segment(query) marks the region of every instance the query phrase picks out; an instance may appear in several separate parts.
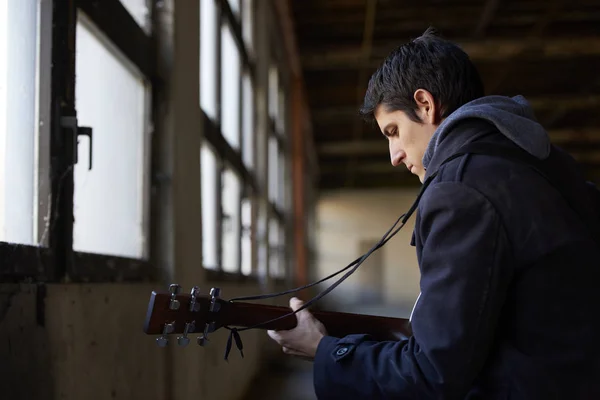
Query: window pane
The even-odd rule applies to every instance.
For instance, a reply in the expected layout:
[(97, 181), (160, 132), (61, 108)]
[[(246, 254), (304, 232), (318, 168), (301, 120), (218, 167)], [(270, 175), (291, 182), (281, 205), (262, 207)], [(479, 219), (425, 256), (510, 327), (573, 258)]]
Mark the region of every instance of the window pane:
[(39, 99), (36, 87), (38, 76), (38, 54), (37, 50), (38, 40), (38, 0), (0, 0), (0, 240), (24, 244), (32, 244), (36, 242), (35, 234), (37, 222), (37, 211), (34, 207), (37, 192), (36, 145), (38, 130), (39, 110), (37, 106)]
[(239, 16), (240, 8), (240, 0), (228, 0), (228, 2), (231, 8), (233, 13), (235, 16)]
[(279, 101), (278, 99), (279, 87), (279, 83), (278, 70), (276, 66), (271, 66), (269, 73), (269, 84), (268, 93), (269, 99), (268, 98), (269, 111), (270, 118), (277, 119)]
[(200, 106), (210, 118), (216, 119), (216, 114), (217, 100), (216, 93), (217, 83), (215, 78), (217, 75), (216, 65), (217, 55), (216, 49), (217, 19), (217, 12), (215, 0), (202, 0), (200, 3), (200, 82)]
[(256, 129), (254, 123), (254, 92), (252, 82), (247, 72), (246, 74), (245, 72), (243, 80), (243, 154), (242, 154), (244, 163), (248, 169), (253, 169), (254, 165), (254, 142)]
[(240, 214), (241, 190), (241, 184), (240, 179), (231, 169), (226, 168), (223, 175), (222, 210), (223, 210), (222, 231), (223, 242), (222, 255), (222, 270), (228, 272), (238, 272), (240, 249), (240, 229), (241, 225)]
[(286, 99), (284, 89), (283, 87), (280, 87), (278, 93), (278, 108), (276, 122), (277, 132), (283, 136), (287, 136), (287, 132), (286, 119), (287, 116), (286, 111), (286, 105), (285, 103)]
[(242, 34), (247, 51), (250, 57), (253, 55), (253, 46), (254, 8), (254, 0), (242, 0)]
[(271, 219), (269, 222), (269, 268), (270, 276), (280, 278), (285, 277), (285, 262), (284, 245), (285, 243), (282, 230), (279, 221), (275, 219)]
[(272, 133), (269, 137), (268, 148), (268, 177), (269, 197), (269, 201), (272, 202), (277, 203), (279, 196), (279, 173), (280, 175), (279, 166), (279, 147), (277, 139)]
[(286, 179), (287, 169), (285, 154), (280, 146), (278, 150), (278, 166), (277, 170), (278, 174), (277, 178), (278, 180), (277, 187), (278, 185), (277, 198), (277, 202), (278, 206), (282, 209), (286, 209), (286, 200), (287, 202), (286, 193), (287, 187), (290, 183), (290, 179)]
[(256, 234), (257, 240), (257, 261), (256, 272), (259, 277), (265, 277), (267, 274), (268, 244), (267, 230), (268, 222), (268, 212), (265, 202), (260, 202), (257, 208)]
[(148, 34), (150, 32), (151, 20), (151, 15), (150, 10), (148, 6), (148, 0), (120, 0), (121, 2), (136, 21)]
[(222, 104), (221, 125), (224, 137), (234, 149), (239, 149), (240, 135), (240, 83), (241, 77), (239, 52), (233, 37), (231, 30), (227, 24), (224, 24), (222, 28), (222, 58), (221, 63), (222, 67), (221, 86), (221, 96)]
[(145, 258), (147, 248), (146, 209), (148, 197), (148, 147), (149, 143), (148, 122), (148, 103), (147, 90), (143, 76), (104, 38), (80, 11), (77, 24), (76, 71), (76, 106), (80, 125), (93, 127), (93, 168), (89, 170), (89, 138), (79, 138), (78, 161), (74, 173), (75, 186), (74, 207), (74, 250), (137, 258)]
[(201, 190), (202, 224), (202, 243), (203, 265), (209, 269), (215, 269), (218, 267), (217, 244), (218, 237), (217, 233), (218, 209), (217, 197), (218, 193), (217, 180), (218, 169), (216, 153), (210, 145), (206, 142), (202, 144), (201, 153)]
[(252, 272), (252, 230), (252, 201), (248, 198), (242, 199), (241, 209), (242, 231), (241, 245), (242, 249), (241, 270), (244, 275), (250, 275)]

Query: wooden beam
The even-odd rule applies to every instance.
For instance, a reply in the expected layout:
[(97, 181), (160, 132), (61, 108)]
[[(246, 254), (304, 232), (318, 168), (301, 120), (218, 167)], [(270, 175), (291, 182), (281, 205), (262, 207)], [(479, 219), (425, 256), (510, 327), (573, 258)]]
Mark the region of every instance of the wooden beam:
[[(321, 158), (326, 157), (353, 156), (353, 155), (368, 156), (379, 155), (386, 156), (388, 149), (387, 141), (383, 137), (378, 140), (346, 141), (335, 141), (322, 143), (318, 145), (318, 153)], [(571, 146), (585, 150), (586, 145), (589, 150), (600, 150), (600, 127), (592, 128), (574, 129), (552, 130), (548, 132), (551, 142), (557, 145), (565, 148)]]
[[(366, 60), (370, 60), (373, 44), (373, 37), (377, 11), (377, 0), (366, 0), (365, 18), (363, 32), (363, 37), (361, 49), (361, 55)], [(356, 88), (356, 103), (358, 108), (362, 101), (368, 80), (368, 71), (364, 69), (359, 70)], [(347, 174), (347, 178), (351, 183), (354, 178), (356, 166), (356, 159), (351, 159), (347, 161), (350, 172)], [(353, 140), (357, 141), (361, 139), (363, 130), (360, 125), (354, 125), (353, 134)]]
[(475, 28), (473, 35), (476, 39), (482, 37), (485, 33), (485, 31), (494, 18), (495, 15), (500, 2), (500, 0), (487, 0), (483, 7), (483, 9), (477, 25)]
[[(452, 40), (460, 46), (470, 57), (474, 62), (481, 61), (499, 61), (514, 57), (527, 51), (531, 51), (537, 59), (544, 58), (564, 58), (600, 55), (600, 37), (596, 36), (591, 37), (542, 39), (538, 37), (532, 39), (528, 42), (516, 39), (493, 39), (475, 40), (468, 38)], [(332, 49), (315, 52), (308, 52), (302, 55), (301, 60), (302, 65), (305, 70), (316, 70), (355, 69), (363, 68), (374, 69), (380, 66), (384, 57), (402, 42), (394, 42), (374, 47), (372, 51), (372, 57), (366, 60), (360, 55), (360, 47), (340, 49)]]
[[(410, 173), (403, 165), (395, 167), (388, 161), (372, 161), (368, 162), (360, 162), (355, 171), (358, 174), (370, 174), (374, 175), (381, 174), (393, 173), (399, 176), (402, 175), (411, 175)], [(584, 166), (589, 166), (600, 167), (600, 152), (576, 151), (572, 151), (568, 153), (576, 160)], [(348, 172), (347, 164), (344, 162), (330, 162), (326, 163), (323, 163), (321, 169), (321, 176), (344, 175)]]
[(496, 93), (497, 91), (526, 55), (526, 52), (534, 47), (536, 42), (538, 42), (542, 37), (545, 30), (557, 16), (566, 2), (566, 0), (550, 0), (547, 4), (546, 12), (541, 17), (522, 40), (523, 46), (518, 53), (511, 57), (508, 57), (504, 62), (504, 66), (500, 69), (501, 73), (494, 78), (492, 82), (487, 84), (487, 88), (488, 93)]
[[(600, 107), (600, 94), (580, 94), (582, 95), (565, 96), (529, 97), (527, 99), (535, 111), (544, 110), (564, 109), (568, 111), (573, 110), (586, 110)], [(361, 122), (361, 118), (358, 112), (358, 108), (353, 106), (341, 106), (339, 107), (333, 107), (321, 108), (317, 110), (313, 110), (313, 116), (315, 124), (319, 124), (337, 121), (341, 119), (351, 119), (351, 122)]]

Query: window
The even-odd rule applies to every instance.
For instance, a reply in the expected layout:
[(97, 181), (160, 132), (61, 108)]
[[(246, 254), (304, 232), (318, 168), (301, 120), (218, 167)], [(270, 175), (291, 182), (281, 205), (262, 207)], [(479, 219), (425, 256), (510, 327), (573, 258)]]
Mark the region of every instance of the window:
[[(39, 0), (24, 0), (18, 1), (0, 0), (0, 241), (32, 245), (47, 243), (48, 234), (49, 176), (49, 108), (49, 42), (40, 35), (40, 30), (51, 24), (47, 7), (43, 11)], [(41, 18), (38, 25), (38, 14)]]
[(200, 105), (203, 111), (211, 118), (215, 121), (217, 114), (217, 78), (217, 65), (215, 60), (217, 59), (217, 10), (215, 0), (205, 0), (200, 2), (200, 87)]
[[(204, 135), (205, 145), (201, 153), (203, 239), (204, 267), (209, 270), (215, 270), (218, 276), (229, 275), (264, 276), (270, 273), (276, 278), (285, 278), (288, 268), (288, 245), (285, 233), (287, 198), (286, 190), (290, 188), (288, 175), (286, 141), (288, 107), (285, 94), (285, 80), (280, 79), (283, 73), (278, 62), (271, 63), (265, 87), (257, 86), (253, 48), (259, 44), (254, 41), (254, 0), (201, 1), (200, 106), (204, 113)], [(268, 163), (267, 188), (257, 187), (257, 175), (258, 157)], [(268, 117), (269, 125), (257, 130), (259, 98), (261, 94), (267, 102), (264, 117)], [(267, 154), (262, 156), (264, 141), (267, 141)]]
[(221, 125), (222, 131), (225, 138), (234, 149), (239, 150), (240, 146), (240, 77), (240, 60), (239, 51), (234, 40), (231, 29), (228, 24), (223, 24), (221, 32), (222, 36), (221, 44), (222, 44), (221, 54), (222, 58), (221, 63), (222, 70), (221, 75), (221, 102), (222, 106)]
[(222, 270), (226, 272), (236, 272), (240, 271), (241, 235), (241, 179), (230, 168), (226, 167), (223, 172), (222, 185)]
[(242, 227), (241, 250), (241, 272), (245, 275), (249, 275), (252, 273), (253, 257), (252, 241), (253, 237), (252, 229), (253, 207), (251, 198), (247, 197), (242, 200), (241, 207), (241, 221)]
[[(14, 278), (36, 278), (46, 281), (81, 281), (136, 280), (148, 278), (152, 273), (148, 259), (148, 197), (150, 130), (150, 83), (147, 77), (153, 75), (152, 40), (148, 35), (151, 20), (144, 0), (89, 2), (69, 2), (33, 0), (0, 0), (0, 242), (0, 251), (11, 251), (17, 255), (3, 259), (1, 274)], [(66, 43), (76, 43), (76, 48), (69, 47)]]
[(218, 242), (219, 232), (218, 228), (219, 218), (219, 200), (218, 191), (219, 183), (217, 176), (219, 170), (217, 157), (215, 152), (211, 145), (204, 141), (201, 151), (201, 196), (202, 218), (202, 243), (203, 265), (209, 269), (217, 269), (219, 264), (218, 251)]
[(254, 138), (256, 134), (256, 129), (254, 117), (254, 109), (255, 105), (254, 100), (254, 89), (253, 84), (248, 72), (246, 71), (243, 77), (243, 100), (242, 104), (243, 112), (243, 135), (242, 139), (243, 155), (243, 161), (247, 168), (251, 170), (254, 168), (255, 141)]
[[(79, 124), (93, 128), (93, 140), (83, 137), (78, 142), (78, 162), (75, 167), (74, 226), (73, 249), (79, 251), (143, 259), (147, 256), (148, 228), (147, 217), (149, 150), (149, 99), (147, 82), (137, 68), (111, 44), (84, 14), (80, 13), (77, 25), (76, 72), (76, 102)], [(92, 160), (88, 159), (91, 145)]]
[[(204, 128), (205, 142), (201, 154), (203, 241), (203, 264), (205, 268), (223, 273), (250, 275), (255, 271), (253, 257), (253, 193), (255, 186), (253, 173), (255, 141), (255, 112), (253, 68), (248, 57), (245, 41), (236, 36), (242, 31), (241, 26), (247, 23), (253, 2), (249, 0), (223, 1), (207, 0), (201, 2), (200, 31), (201, 38), (200, 63), (200, 106), (205, 114)], [(220, 10), (221, 6), (229, 6), (231, 12)], [(246, 38), (250, 38), (250, 33), (246, 31)]]
[(286, 259), (286, 251), (285, 253), (286, 246), (284, 230), (281, 221), (276, 218), (272, 218), (270, 221), (269, 232), (269, 271), (271, 276), (275, 278), (284, 278), (286, 275), (286, 268), (287, 264)]
[(119, 0), (135, 20), (146, 32), (146, 33), (150, 33), (151, 23), (150, 19), (151, 15), (150, 10), (150, 0)]
[(254, 26), (253, 22), (255, 17), (254, 10), (253, 8), (254, 4), (253, 0), (242, 0), (242, 33), (245, 45), (249, 55), (252, 56), (254, 53), (254, 36), (253, 32)]

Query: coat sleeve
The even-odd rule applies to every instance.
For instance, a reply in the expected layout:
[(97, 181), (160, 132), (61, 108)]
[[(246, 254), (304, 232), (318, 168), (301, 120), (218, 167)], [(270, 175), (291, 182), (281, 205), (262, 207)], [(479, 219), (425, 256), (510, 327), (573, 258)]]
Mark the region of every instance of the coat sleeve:
[(317, 396), (320, 400), (358, 398), (381, 399), (420, 399), (424, 398), (455, 399), (464, 398), (482, 367), (488, 354), (512, 271), (512, 252), (499, 216), (489, 201), (476, 190), (457, 182), (443, 182), (430, 185), (420, 203), (419, 239), (423, 247), (420, 259), (421, 279), (421, 294), (413, 312), (412, 322), (413, 336), (405, 341), (375, 342), (365, 335), (353, 335), (342, 338), (326, 336), (319, 344), (314, 364), (314, 383)]

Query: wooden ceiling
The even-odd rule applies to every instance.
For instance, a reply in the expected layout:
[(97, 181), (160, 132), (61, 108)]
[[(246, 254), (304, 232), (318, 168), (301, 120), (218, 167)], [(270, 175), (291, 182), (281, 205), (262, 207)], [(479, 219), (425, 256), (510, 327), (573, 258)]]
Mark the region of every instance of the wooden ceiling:
[(320, 171), (319, 186), (323, 188), (360, 187), (395, 187), (420, 183), (402, 167), (394, 168), (390, 164), (386, 140), (373, 127), (363, 122), (358, 113), (369, 78), (388, 53), (397, 46), (418, 36), (429, 26), (435, 27), (443, 36), (460, 44), (479, 68), (488, 94), (525, 95), (533, 105), (538, 119), (548, 130), (555, 143), (560, 144), (584, 164), (591, 175), (599, 177), (600, 168), (600, 0), (422, 0), (417, 2), (394, 0), (291, 0), (294, 23), (311, 113)]

